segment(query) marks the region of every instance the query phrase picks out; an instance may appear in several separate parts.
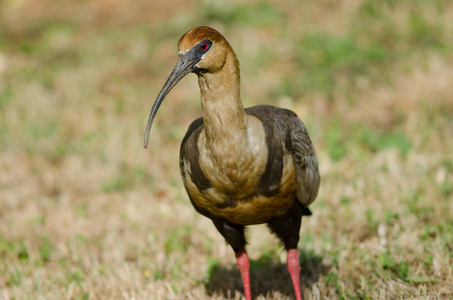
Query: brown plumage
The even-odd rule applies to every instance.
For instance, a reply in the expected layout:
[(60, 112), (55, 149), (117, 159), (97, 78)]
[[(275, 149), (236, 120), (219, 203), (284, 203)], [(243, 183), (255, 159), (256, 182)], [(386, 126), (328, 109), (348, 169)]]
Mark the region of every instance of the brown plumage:
[(246, 298), (251, 299), (249, 275), (249, 262), (245, 249), (244, 226), (254, 224), (267, 223), (269, 227), (280, 239), (288, 252), (288, 266), (297, 299), (301, 299), (297, 246), (302, 215), (311, 214), (307, 207), (315, 200), (319, 187), (320, 179), (316, 154), (305, 126), (295, 113), (285, 109), (264, 105), (244, 109), (240, 97), (240, 86), (239, 63), (233, 49), (222, 35), (212, 28), (204, 26), (190, 30), (180, 38), (178, 44), (180, 57), (176, 66), (156, 99), (149, 117), (144, 144), (146, 148), (152, 122), (163, 99), (182, 77), (191, 72), (197, 74), (200, 88), (203, 117), (196, 120), (191, 124), (181, 144), (180, 165), (183, 182), (193, 205), (198, 212), (211, 219), (216, 227), (235, 251), (244, 286)]

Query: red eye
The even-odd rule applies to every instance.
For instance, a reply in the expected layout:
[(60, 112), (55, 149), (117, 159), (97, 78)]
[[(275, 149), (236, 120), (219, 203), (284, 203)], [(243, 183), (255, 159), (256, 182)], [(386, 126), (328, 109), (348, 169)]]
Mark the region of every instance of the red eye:
[(200, 46), (200, 50), (205, 51), (208, 49), (208, 43), (207, 42), (203, 42)]

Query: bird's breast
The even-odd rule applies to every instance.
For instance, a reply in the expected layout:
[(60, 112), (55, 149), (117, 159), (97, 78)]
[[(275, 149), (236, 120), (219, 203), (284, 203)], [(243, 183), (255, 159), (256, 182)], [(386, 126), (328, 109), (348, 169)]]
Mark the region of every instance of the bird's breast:
[(268, 155), (268, 151), (264, 129), (260, 121), (254, 117), (250, 116), (247, 119), (247, 125), (245, 129), (241, 130), (220, 132), (214, 136), (208, 136), (207, 131), (203, 129), (200, 134), (198, 140), (197, 145), (199, 152), (199, 164), (202, 171), (213, 187), (218, 191), (224, 194), (232, 194), (239, 199), (243, 199), (254, 193), (254, 191), (266, 166)]

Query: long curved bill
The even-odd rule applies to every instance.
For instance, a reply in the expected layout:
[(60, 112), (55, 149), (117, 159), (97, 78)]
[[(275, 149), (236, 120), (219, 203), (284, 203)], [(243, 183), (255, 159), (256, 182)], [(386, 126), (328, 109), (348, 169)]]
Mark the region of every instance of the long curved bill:
[(175, 85), (185, 76), (196, 69), (195, 66), (200, 60), (191, 60), (190, 57), (180, 54), (179, 59), (176, 65), (167, 80), (157, 97), (150, 112), (146, 128), (144, 139), (144, 148), (147, 148), (149, 139), (149, 136), (153, 121), (156, 115), (159, 108), (166, 96)]

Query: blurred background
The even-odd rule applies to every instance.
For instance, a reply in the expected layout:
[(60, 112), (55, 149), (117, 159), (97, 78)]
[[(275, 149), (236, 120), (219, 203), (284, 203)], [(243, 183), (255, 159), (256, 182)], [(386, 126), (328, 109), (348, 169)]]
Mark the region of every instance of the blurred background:
[[(0, 299), (240, 299), (242, 292), (240, 276), (236, 270), (234, 256), (210, 221), (194, 212), (181, 183), (178, 163), (179, 145), (190, 122), (201, 115), (196, 75), (189, 75), (172, 90), (157, 115), (147, 151), (141, 146), (149, 109), (177, 60), (177, 41), (182, 34), (198, 25), (209, 25), (222, 33), (234, 48), (241, 63), (242, 97), (245, 107), (266, 103), (292, 109), (304, 120), (317, 150), (322, 174), (321, 192), (312, 207), (313, 217), (303, 219), (300, 247), (303, 292), (306, 299), (338, 299), (441, 298), (453, 295), (453, 49), (453, 1), (443, 0), (343, 0), (299, 1), (255, 0), (251, 1), (113, 0), (56, 1), (0, 0)], [(249, 229), (252, 293), (260, 299), (292, 298), (292, 287), (284, 265), (287, 257), (278, 242), (262, 225)]]

